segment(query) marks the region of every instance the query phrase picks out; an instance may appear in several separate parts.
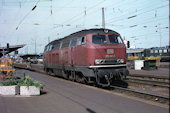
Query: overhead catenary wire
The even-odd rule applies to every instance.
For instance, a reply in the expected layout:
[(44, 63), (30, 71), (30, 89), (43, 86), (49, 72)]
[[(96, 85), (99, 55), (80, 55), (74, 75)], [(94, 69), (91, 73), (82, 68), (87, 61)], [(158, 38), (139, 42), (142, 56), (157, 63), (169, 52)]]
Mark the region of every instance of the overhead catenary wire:
[[(54, 20), (53, 20), (53, 17), (55, 16), (54, 13), (57, 13), (53, 11), (53, 8), (52, 6), (54, 1), (53, 0), (48, 0), (48, 3), (50, 1), (51, 2), (50, 5), (48, 6), (48, 9), (50, 7), (50, 13), (46, 19), (44, 19), (44, 21), (42, 23), (39, 24), (38, 22), (36, 25), (42, 25), (42, 23), (43, 23), (49, 20), (50, 17), (51, 18), (51, 21), (49, 21), (53, 23), (54, 26)], [(64, 8), (64, 6), (70, 5), (71, 3), (73, 3), (75, 0), (72, 0), (64, 4), (63, 6), (60, 7), (60, 11)], [(51, 31), (52, 29), (47, 28), (47, 30), (44, 30), (44, 31), (47, 31), (48, 30), (48, 31)], [(35, 28), (34, 29), (31, 29), (33, 31), (35, 30)], [(42, 2), (42, 1), (41, 1)], [(55, 8), (56, 8), (56, 7)], [(35, 24), (34, 24), (35, 25)], [(53, 27), (53, 26), (52, 26)], [(49, 36), (48, 37), (49, 37)]]
[[(70, 18), (63, 22), (63, 24), (68, 22), (78, 17), (79, 17), (79, 16), (84, 14), (84, 11), (80, 12), (82, 13), (77, 14), (74, 16)], [(107, 0), (102, 0), (102, 1), (86, 9), (86, 11), (90, 10), (94, 8), (102, 3), (106, 1)]]
[[(4, 33), (8, 35), (8, 37), (12, 37), (12, 36), (16, 30), (17, 29), (13, 30), (13, 28), (14, 28), (16, 27), (12, 27), (17, 25), (14, 25), (10, 28), (12, 28), (11, 30), (7, 30), (7, 31), (8, 32)], [(18, 17), (21, 13), (22, 9), (21, 10), (20, 6), (17, 12), (14, 20), (19, 20), (16, 18), (20, 18)], [(27, 8), (25, 7), (24, 7), (27, 2), (27, 0), (26, 0), (22, 2), (22, 7)], [(18, 41), (18, 37), (16, 41), (17, 43)], [(11, 23), (14, 24), (16, 23)], [(6, 6), (6, 5), (5, 4), (5, 6)]]
[[(155, 22), (155, 21), (150, 20), (150, 21), (145, 22), (141, 23), (137, 23), (133, 25), (131, 25), (121, 29), (119, 29), (117, 30), (122, 30), (131, 28), (142, 25), (145, 26), (143, 24)], [(157, 20), (164, 20), (169, 18), (165, 17), (163, 18)], [(131, 27), (132, 26), (134, 27)]]
[[(97, 23), (91, 24), (89, 24), (89, 22), (87, 20), (90, 15), (92, 17), (90, 14), (95, 14), (93, 17), (96, 17), (101, 13), (95, 12), (100, 9), (98, 8), (94, 8), (94, 10), (88, 10), (87, 11), (88, 7), (86, 7), (86, 10), (84, 6), (72, 6), (74, 5), (64, 6), (63, 9), (66, 10), (64, 9), (68, 10), (66, 13), (69, 13), (67, 12), (72, 10), (68, 8), (80, 8), (78, 12), (82, 11), (82, 14), (78, 16), (77, 16), (73, 19), (62, 24), (62, 22), (57, 20), (58, 18), (55, 20), (51, 20), (50, 18), (52, 18), (59, 13), (55, 13), (61, 10), (59, 9), (62, 7), (58, 7), (53, 4), (52, 3), (53, 7), (51, 8), (49, 4), (48, 7), (50, 9), (45, 11), (49, 11), (47, 15), (45, 17), (49, 16), (51, 26), (48, 27), (48, 23), (46, 22), (47, 23), (40, 21), (42, 22), (36, 21), (38, 22), (34, 22), (34, 20), (28, 21), (31, 23), (25, 23), (24, 21), (24, 25), (29, 26), (35, 26), (35, 28), (28, 30), (27, 33), (31, 33), (30, 36), (31, 37), (35, 37), (35, 29), (37, 29), (41, 32), (44, 32), (42, 33), (36, 34), (37, 37), (44, 37), (46, 34), (51, 36), (51, 35), (55, 36), (52, 38), (57, 38), (57, 33), (62, 33), (60, 32), (64, 30), (63, 34), (64, 32), (65, 34), (67, 30), (65, 29), (70, 28), (72, 29), (69, 32), (73, 31), (75, 29), (83, 29), (89, 27), (101, 27), (101, 25), (95, 21)], [(135, 13), (128, 14), (123, 17), (122, 16), (123, 20), (125, 18), (125, 21), (122, 22), (122, 24), (120, 23), (110, 22), (105, 26), (109, 26), (111, 29), (115, 28), (110, 26), (114, 26), (118, 28), (115, 29), (120, 28), (120, 29), (117, 30), (123, 30), (125, 29), (121, 27), (127, 27), (132, 26), (136, 24), (139, 25), (136, 27), (129, 28), (131, 29), (133, 28), (134, 30), (137, 28), (142, 27), (144, 26), (140, 23), (148, 22), (149, 24), (148, 20), (145, 19), (145, 15), (141, 14), (143, 16), (142, 19), (143, 21), (138, 22), (136, 19), (140, 18), (138, 16), (133, 19), (127, 19), (129, 17), (134, 15), (138, 12), (133, 12)], [(117, 17), (119, 17), (114, 19), (122, 18), (119, 15), (121, 14), (124, 14), (125, 10), (128, 11), (122, 7), (122, 3), (121, 2), (116, 6), (120, 5), (120, 9), (122, 12), (122, 13), (117, 10), (119, 9), (115, 10), (118, 11), (120, 13)], [(137, 13), (143, 12), (148, 10), (144, 9), (142, 11), (136, 10), (139, 12)], [(128, 0), (123, 0), (124, 4), (128, 3)], [(41, 7), (43, 8), (42, 4), (38, 4), (38, 8)], [(115, 3), (112, 5), (108, 4), (112, 7), (115, 7)], [(68, 18), (64, 18), (63, 21), (68, 20), (66, 19), (72, 18), (70, 17)], [(49, 3), (50, 5), (51, 0), (50, 0), (46, 3)], [(50, 10), (52, 9), (52, 14), (51, 16)], [(156, 19), (154, 20), (153, 18), (153, 22), (155, 21), (156, 24)], [(19, 4), (17, 2), (17, 4), (19, 8)], [(44, 26), (44, 29), (40, 29), (38, 28), (43, 28)], [(95, 1), (95, 5), (97, 2), (98, 1)], [(125, 22), (126, 21), (127, 21), (127, 24), (125, 24)], [(47, 21), (45, 18), (43, 19), (46, 21)], [(45, 35), (41, 35), (44, 33), (45, 33)], [(153, 8), (153, 7), (150, 7), (150, 9)], [(54, 24), (58, 24), (59, 25), (54, 25)], [(132, 0), (130, 1), (132, 4)], [(154, 4), (150, 4), (150, 6), (152, 5)], [(64, 13), (66, 12), (64, 12), (63, 15), (65, 15)], [(48, 32), (53, 31), (50, 33)], [(156, 15), (159, 16), (159, 15), (160, 14)], [(153, 6), (155, 7), (156, 5)], [(108, 8), (107, 6), (106, 9)], [(131, 6), (130, 8), (132, 9)], [(75, 15), (70, 15), (73, 16)], [(128, 23), (131, 22), (133, 23)], [(154, 22), (153, 25), (154, 27)], [(135, 1), (137, 0), (133, 0)], [(69, 0), (68, 2), (70, 2)], [(31, 3), (33, 3), (32, 1)], [(46, 5), (45, 3), (44, 5)], [(76, 13), (78, 13), (77, 11)], [(86, 21), (85, 19), (86, 17)], [(120, 25), (118, 25), (119, 23)], [(150, 27), (152, 27), (151, 25)], [(35, 3), (35, 0), (34, 1)], [(158, 11), (159, 13), (159, 10)], [(60, 17), (59, 18), (60, 20)], [(32, 23), (33, 22), (35, 23)], [(55, 27), (57, 28), (54, 28)], [(149, 30), (149, 27), (148, 28)], [(126, 16), (126, 18), (125, 17)]]
[[(126, 16), (124, 15), (129, 15), (127, 17), (131, 14), (135, 14), (133, 13), (137, 14), (135, 13), (140, 12), (149, 8), (151, 8), (150, 4), (149, 6), (141, 8), (142, 9), (136, 9), (136, 11), (132, 13), (129, 14), (129, 13), (124, 14), (118, 17), (115, 17), (118, 18)], [(156, 3), (152, 3), (152, 7), (154, 5), (155, 6), (158, 4), (159, 5), (160, 3), (159, 4), (157, 3), (155, 4)], [(105, 20), (107, 21), (109, 21), (116, 18), (110, 18), (110, 19)], [(130, 9), (125, 9), (125, 13), (126, 12)]]
[[(165, 5), (163, 5), (156, 8), (153, 8), (153, 9), (142, 12), (135, 15), (133, 16), (135, 17), (140, 15), (143, 14), (150, 12), (157, 9), (163, 8), (169, 6), (169, 4)], [(112, 21), (108, 22), (107, 20), (107, 24), (108, 23), (116, 22), (124, 19), (129, 19), (129, 16), (126, 17), (122, 19), (120, 19), (114, 20), (116, 18), (113, 19), (112, 17), (113, 20)], [(118, 18), (120, 18), (119, 16)]]
[(34, 7), (22, 18), (24, 19), (21, 19), (21, 20), (16, 28), (17, 31), (19, 27), (22, 23), (32, 11), (34, 11), (37, 6), (37, 4), (41, 1), (39, 0), (38, 0)]
[[(71, 22), (76, 18), (80, 16), (84, 15), (84, 11), (83, 11), (80, 13), (75, 15), (63, 22), (62, 23), (61, 25), (63, 26), (63, 24), (65, 24), (70, 25), (66, 23)], [(94, 8), (102, 3), (106, 1), (107, 0), (103, 0), (94, 5), (88, 8), (86, 8), (86, 11), (90, 10)], [(48, 31), (52, 31), (56, 28), (50, 30)]]
[[(63, 26), (62, 24), (61, 26)], [(71, 26), (71, 25), (70, 24), (70, 26)]]

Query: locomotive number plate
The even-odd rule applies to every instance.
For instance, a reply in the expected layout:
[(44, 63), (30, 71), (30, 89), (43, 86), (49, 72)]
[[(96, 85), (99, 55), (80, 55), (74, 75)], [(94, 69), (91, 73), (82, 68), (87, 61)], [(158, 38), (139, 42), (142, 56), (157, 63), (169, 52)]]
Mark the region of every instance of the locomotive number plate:
[(107, 54), (114, 54), (114, 49), (107, 49)]

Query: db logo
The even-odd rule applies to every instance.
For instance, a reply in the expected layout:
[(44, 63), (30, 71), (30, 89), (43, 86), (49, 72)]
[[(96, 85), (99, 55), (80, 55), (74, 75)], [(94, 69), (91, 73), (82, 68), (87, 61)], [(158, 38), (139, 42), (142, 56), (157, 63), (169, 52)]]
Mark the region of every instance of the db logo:
[(114, 49), (107, 49), (107, 54), (114, 54)]

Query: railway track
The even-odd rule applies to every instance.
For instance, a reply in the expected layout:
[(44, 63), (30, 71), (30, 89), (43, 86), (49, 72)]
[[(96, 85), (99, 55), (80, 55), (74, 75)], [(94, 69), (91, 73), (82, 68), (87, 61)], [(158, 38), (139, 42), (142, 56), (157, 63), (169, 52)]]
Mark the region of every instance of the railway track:
[[(134, 96), (145, 99), (150, 100), (161, 103), (165, 104), (169, 104), (169, 97), (158, 95), (142, 91), (133, 90), (133, 89), (119, 87), (115, 86), (111, 86), (111, 88), (115, 89), (113, 90), (120, 93), (124, 93), (129, 95)], [(134, 80), (125, 80), (127, 81), (125, 82), (132, 83), (132, 82), (138, 84), (153, 85), (151, 86), (157, 85), (158, 87), (158, 84), (153, 84), (153, 82), (150, 83), (149, 79), (147, 82), (146, 82), (144, 78), (149, 78), (153, 79), (152, 76), (149, 76), (147, 77), (143, 75), (144, 76), (140, 75), (134, 75), (136, 76), (134, 77), (143, 78), (143, 81), (141, 78), (141, 81), (138, 81), (133, 78), (134, 76), (133, 74), (133, 77), (130, 78)], [(42, 66), (32, 65), (32, 68), (28, 68), (27, 66), (19, 65), (17, 66), (16, 64), (15, 67), (26, 69), (28, 69), (32, 71), (40, 72), (41, 73), (46, 73), (43, 71), (43, 67)], [(158, 77), (155, 79), (167, 80), (167, 78), (162, 77), (164, 78), (162, 78)], [(162, 86), (159, 84), (160, 87), (164, 87), (162, 84)], [(130, 76), (132, 76), (131, 74)], [(129, 79), (129, 77), (127, 78)], [(166, 85), (165, 87), (167, 87)]]
[(131, 96), (139, 97), (144, 99), (153, 101), (165, 104), (169, 104), (169, 97), (159, 95), (146, 92), (142, 91), (134, 90), (133, 89), (125, 88), (114, 86), (109, 86), (114, 89), (114, 91), (121, 93), (123, 93), (127, 94)]
[(129, 84), (135, 84), (142, 85), (146, 85), (154, 87), (166, 88), (170, 88), (169, 83), (170, 82), (157, 81), (149, 80), (135, 79), (126, 79), (128, 80), (124, 80)]
[(161, 75), (162, 76), (158, 75), (160, 76), (156, 75), (147, 75), (135, 74), (131, 75), (131, 74), (126, 77), (131, 78), (138, 78), (149, 79), (161, 81), (161, 80), (164, 81), (169, 81), (170, 80), (169, 76), (165, 76)]
[(170, 88), (169, 83), (169, 77), (167, 76), (160, 76), (146, 75), (128, 75), (126, 81), (126, 82), (131, 84), (131, 83), (135, 84), (146, 85), (157, 87), (164, 88)]

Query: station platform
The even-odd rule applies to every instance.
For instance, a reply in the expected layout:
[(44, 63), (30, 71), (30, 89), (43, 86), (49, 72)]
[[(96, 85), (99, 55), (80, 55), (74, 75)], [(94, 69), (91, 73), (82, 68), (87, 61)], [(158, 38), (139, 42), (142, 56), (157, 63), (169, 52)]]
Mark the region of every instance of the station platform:
[(45, 74), (35, 72), (27, 70), (21, 69), (17, 69), (17, 75), (19, 76), (23, 76), (23, 72), (24, 73), (31, 76), (31, 78), (38, 80), (42, 82), (46, 85), (43, 91), (40, 96), (21, 97), (19, 96), (12, 97), (8, 96), (0, 96), (0, 107), (1, 113), (168, 113), (169, 111), (168, 105), (164, 105), (156, 103), (150, 102), (148, 102), (145, 100), (138, 99), (134, 97), (128, 97), (122, 94), (118, 94), (110, 91), (85, 85), (72, 82), (67, 80), (61, 79), (56, 77), (48, 76)]

